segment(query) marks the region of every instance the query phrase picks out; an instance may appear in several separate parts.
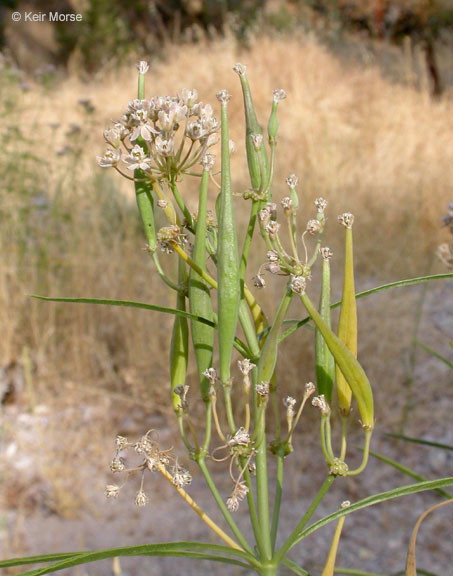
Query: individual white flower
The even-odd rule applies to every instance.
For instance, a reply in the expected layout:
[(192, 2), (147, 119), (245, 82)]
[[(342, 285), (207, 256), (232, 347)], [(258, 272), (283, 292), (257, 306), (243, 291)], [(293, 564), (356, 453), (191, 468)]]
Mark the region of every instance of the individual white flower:
[(273, 91), (273, 100), (276, 104), (287, 97), (286, 92), (282, 89), (277, 89)]
[(174, 485), (179, 488), (183, 488), (184, 486), (189, 485), (192, 481), (192, 477), (190, 473), (185, 469), (177, 465), (173, 469), (172, 480)]
[(259, 151), (263, 140), (263, 136), (260, 134), (253, 134), (249, 137), (251, 137), (252, 143), (256, 151)]
[(203, 126), (201, 122), (199, 120), (189, 123), (186, 129), (186, 134), (190, 139), (194, 141), (199, 139), (203, 137), (205, 133)]
[(118, 485), (107, 485), (105, 488), (105, 494), (106, 498), (117, 498), (119, 494), (120, 488)]
[(300, 295), (304, 293), (306, 288), (306, 281), (305, 277), (301, 276), (297, 276), (293, 275), (291, 278), (290, 287), (292, 291), (296, 294)]
[(295, 188), (297, 185), (298, 181), (298, 177), (294, 174), (290, 174), (286, 179), (286, 182), (290, 189), (295, 189)]
[(139, 169), (145, 171), (150, 169), (151, 165), (151, 158), (147, 157), (143, 149), (140, 145), (135, 145), (130, 152), (130, 153), (124, 160), (125, 163), (129, 165), (126, 167), (130, 170), (134, 170)]
[(321, 395), (314, 397), (312, 401), (312, 405), (320, 409), (321, 413), (324, 415), (328, 415), (330, 411), (330, 408), (323, 394), (321, 394)]
[(314, 204), (317, 209), (319, 213), (324, 213), (325, 209), (327, 206), (328, 202), (324, 198), (320, 197), (316, 199), (315, 198)]
[(319, 251), (321, 255), (324, 260), (329, 260), (332, 258), (333, 254), (332, 250), (328, 247), (321, 247)]
[(236, 63), (233, 68), (233, 72), (234, 71), (240, 76), (245, 76), (246, 70), (246, 66), (240, 63)]
[(239, 508), (239, 501), (237, 497), (234, 497), (232, 496), (228, 498), (226, 502), (227, 509), (231, 512), (236, 512)]
[(244, 446), (248, 446), (250, 442), (250, 434), (246, 431), (244, 427), (240, 427), (235, 433), (227, 442), (228, 446), (238, 446), (236, 445)]
[(198, 97), (198, 93), (196, 89), (191, 89), (191, 90), (184, 88), (183, 88), (181, 92), (181, 99), (190, 111), (197, 102)]
[(226, 89), (221, 89), (216, 95), (217, 98), (222, 105), (227, 104), (231, 97), (231, 96)]
[(352, 229), (352, 227), (354, 220), (354, 215), (346, 212), (346, 213), (341, 214), (338, 218), (339, 223), (346, 227), (348, 229)]
[(102, 157), (98, 156), (97, 161), (100, 167), (104, 168), (108, 168), (116, 166), (119, 162), (121, 158), (121, 150), (117, 149), (107, 149)]
[(260, 396), (264, 398), (268, 396), (270, 388), (269, 383), (269, 382), (262, 381), (261, 383), (257, 384), (256, 383), (255, 389), (256, 393)]
[(157, 136), (155, 140), (155, 146), (157, 154), (167, 157), (172, 155), (173, 151), (174, 143), (173, 139), (169, 138), (170, 139), (164, 139), (160, 136)]
[(130, 137), (130, 140), (133, 141), (140, 137), (144, 140), (148, 142), (152, 140), (154, 134), (158, 133), (149, 122), (148, 111), (144, 109), (140, 109), (135, 112), (131, 115), (131, 119), (133, 120), (136, 125)]
[(239, 369), (243, 375), (247, 376), (253, 369), (256, 365), (251, 362), (248, 358), (246, 358), (242, 361), (240, 360), (239, 359), (238, 364)]
[(321, 230), (321, 225), (319, 221), (315, 219), (311, 219), (307, 222), (306, 231), (311, 234), (315, 234)]
[(141, 507), (146, 506), (149, 500), (148, 496), (147, 496), (143, 490), (140, 490), (137, 494), (135, 498), (135, 505)]
[(106, 142), (115, 148), (119, 147), (121, 143), (121, 138), (122, 132), (119, 128), (115, 127), (105, 130), (104, 131), (104, 138)]
[(136, 66), (139, 73), (143, 75), (147, 73), (149, 69), (149, 65), (148, 62), (144, 61), (140, 61)]
[(214, 167), (215, 159), (215, 155), (211, 154), (205, 154), (202, 159), (201, 164), (202, 162), (202, 166), (205, 171), (210, 171)]

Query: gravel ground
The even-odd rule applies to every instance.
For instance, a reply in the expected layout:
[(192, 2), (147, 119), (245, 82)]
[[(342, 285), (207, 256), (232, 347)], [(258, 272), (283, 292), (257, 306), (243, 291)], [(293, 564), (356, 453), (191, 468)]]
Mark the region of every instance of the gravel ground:
[[(146, 508), (134, 508), (133, 501), (139, 478), (130, 479), (117, 500), (105, 500), (102, 489), (109, 479), (107, 468), (116, 431), (136, 438), (149, 428), (159, 429), (161, 446), (181, 446), (166, 414), (147, 415), (140, 407), (127, 405), (105, 396), (85, 395), (74, 402), (74, 395), (59, 394), (29, 413), (22, 402), (6, 405), (2, 414), (2, 478), (4, 485), (0, 532), (2, 556), (112, 547), (169, 540), (215, 540), (162, 478), (152, 477), (146, 485), (151, 501)], [(346, 518), (337, 565), (391, 575), (403, 569), (410, 532), (419, 514), (438, 500), (435, 495), (427, 493), (382, 504)], [(405, 402), (404, 374), (400, 359), (405, 351), (402, 344), (395, 354), (395, 380), (385, 383), (386, 391), (380, 389), (379, 364), (370, 362), (376, 388), (377, 420), (372, 449), (409, 466), (428, 478), (453, 476), (453, 452), (418, 446), (389, 439), (383, 432), (395, 431)], [(452, 371), (421, 349), (417, 355), (410, 396), (410, 408), (405, 433), (453, 445), (451, 418), (453, 412)], [(280, 532), (282, 538), (292, 530), (325, 476), (325, 465), (319, 456), (316, 412), (310, 408), (294, 441), (295, 451), (287, 460)], [(453, 556), (451, 508), (446, 507), (429, 516), (418, 535), (417, 566), (440, 576), (452, 574)], [(316, 513), (317, 518), (336, 509), (346, 498), (353, 502), (370, 494), (410, 483), (408, 478), (372, 458), (366, 471), (357, 478), (336, 481)], [(419, 336), (419, 340), (452, 359), (447, 339), (453, 337), (453, 282), (444, 282), (428, 289)], [(228, 575), (243, 574), (241, 568), (197, 562), (184, 564), (180, 559), (152, 559), (131, 558), (120, 561), (124, 576), (160, 576), (182, 572), (188, 576), (210, 574)], [(333, 524), (310, 536), (292, 551), (291, 556), (314, 576), (319, 574), (333, 528)], [(396, 298), (394, 291), (381, 297), (381, 305), (368, 302), (359, 314), (376, 314), (381, 309), (412, 310), (418, 294)], [(215, 519), (222, 522), (200, 479), (196, 475), (188, 493)], [(71, 570), (67, 574), (100, 576), (112, 572), (112, 561), (104, 561)], [(224, 466), (215, 464), (211, 469), (222, 493), (227, 497), (230, 487)], [(243, 507), (237, 514), (238, 523), (250, 534)], [(358, 430), (349, 445), (361, 443)], [(378, 355), (385, 344), (379, 341), (375, 347)], [(399, 335), (388, 334), (388, 340)], [(194, 464), (187, 464), (194, 473)]]

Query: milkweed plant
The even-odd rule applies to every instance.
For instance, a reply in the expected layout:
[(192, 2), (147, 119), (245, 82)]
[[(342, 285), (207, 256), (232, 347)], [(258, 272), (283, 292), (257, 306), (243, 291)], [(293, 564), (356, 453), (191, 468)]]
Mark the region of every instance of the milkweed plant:
[[(109, 468), (116, 481), (105, 488), (107, 498), (119, 498), (125, 478), (133, 476), (137, 482), (136, 506), (148, 505), (149, 476), (162, 476), (216, 537), (219, 543), (179, 541), (97, 551), (57, 554), (3, 561), (0, 566), (45, 563), (44, 567), (25, 572), (35, 576), (108, 557), (127, 556), (176, 556), (229, 563), (265, 576), (275, 576), (282, 565), (297, 575), (309, 573), (290, 559), (291, 549), (313, 532), (332, 522), (337, 523), (331, 541), (327, 542), (323, 576), (332, 575), (346, 515), (385, 500), (453, 484), (452, 478), (415, 483), (370, 496), (357, 502), (344, 501), (328, 515), (310, 524), (313, 513), (336, 478), (345, 481), (366, 469), (374, 423), (373, 388), (357, 357), (357, 298), (396, 285), (415, 284), (435, 277), (424, 277), (383, 286), (359, 295), (355, 293), (353, 255), (354, 216), (347, 211), (338, 217), (338, 233), (344, 237), (344, 265), (341, 303), (330, 302), (330, 264), (333, 252), (322, 242), (326, 221), (327, 199), (317, 198), (307, 220), (300, 222), (297, 177), (293, 174), (286, 179), (287, 195), (277, 204), (273, 198), (274, 183), (273, 178), (278, 138), (278, 109), (287, 94), (281, 89), (274, 90), (266, 132), (261, 129), (255, 111), (244, 64), (234, 65), (242, 90), (245, 119), (245, 144), (250, 184), (242, 196), (240, 211), (250, 210), (249, 222), (243, 234), (238, 234), (229, 161), (233, 148), (228, 129), (229, 92), (219, 90), (215, 107), (199, 101), (196, 89), (183, 89), (178, 95), (145, 97), (146, 62), (138, 63), (138, 97), (130, 101), (121, 119), (103, 133), (109, 149), (98, 160), (99, 166), (117, 171), (132, 182), (148, 251), (158, 275), (175, 297), (175, 308), (134, 302), (65, 298), (47, 298), (52, 300), (136, 306), (174, 315), (169, 358), (170, 398), (181, 440), (193, 465), (188, 471), (171, 451), (160, 445), (158, 432), (151, 430), (138, 439), (116, 437), (116, 451)], [(290, 534), (278, 534), (285, 462), (291, 456), (296, 429), (309, 405), (317, 410), (320, 430), (319, 455), (325, 462), (325, 478)], [(279, 344), (309, 322), (314, 328), (316, 382), (301, 383), (295, 396), (280, 397), (277, 375)], [(202, 477), (222, 516), (223, 525), (216, 523), (190, 495), (190, 485), (195, 469)], [(266, 316), (260, 304), (260, 291), (277, 276), (284, 277), (285, 285), (272, 317)], [(348, 429), (351, 420), (359, 420), (363, 434), (362, 461), (356, 468), (349, 464)], [(189, 177), (199, 180), (198, 210), (190, 212), (182, 188)], [(219, 461), (228, 463), (230, 482), (227, 493), (216, 485), (212, 472)], [(251, 270), (250, 250), (253, 237), (259, 235), (265, 256), (258, 270)], [(240, 506), (248, 510), (250, 530), (241, 530), (234, 516)], [(160, 263), (166, 254), (174, 254), (178, 265), (173, 278)], [(196, 362), (197, 386), (189, 387), (186, 377), (190, 355)], [(297, 301), (303, 320), (284, 322), (291, 302)], [(196, 423), (191, 407), (197, 397), (204, 407), (203, 427)], [(336, 331), (331, 325), (331, 308), (341, 306)], [(270, 486), (269, 459), (276, 460), (275, 486)], [(312, 286), (312, 269), (320, 267), (320, 287)], [(342, 421), (335, 436), (331, 427), (332, 414)], [(215, 212), (208, 211), (208, 194), (215, 195)], [(220, 139), (220, 160), (212, 153)], [(158, 229), (155, 222), (164, 220), (166, 224)]]

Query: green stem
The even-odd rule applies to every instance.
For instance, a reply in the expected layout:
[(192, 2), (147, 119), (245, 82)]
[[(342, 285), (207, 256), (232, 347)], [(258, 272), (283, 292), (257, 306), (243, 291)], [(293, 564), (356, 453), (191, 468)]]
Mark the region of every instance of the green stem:
[(265, 422), (265, 414), (264, 410), (256, 423), (257, 437), (262, 440), (256, 447), (256, 454), (255, 458), (256, 466), (256, 482), (257, 504), (257, 509), (259, 525), (263, 550), (262, 561), (270, 561), (272, 556), (272, 547), (270, 534), (269, 517), (269, 501), (267, 471), (267, 464)]
[(362, 462), (359, 467), (354, 470), (348, 471), (347, 475), (352, 476), (360, 474), (364, 470), (366, 466), (368, 461), (370, 444), (371, 436), (371, 431), (366, 430), (365, 433)]
[(243, 549), (253, 555), (253, 552), (231, 515), (222, 499), (212, 478), (207, 467), (203, 456), (199, 456), (196, 460), (201, 472), (210, 491), (217, 505), (230, 529)]
[(321, 443), (321, 448), (323, 455), (326, 462), (329, 466), (333, 463), (333, 456), (332, 451), (328, 449), (326, 437), (326, 420), (327, 416), (322, 416), (321, 419), (320, 431)]
[(322, 485), (317, 494), (302, 518), (279, 550), (274, 556), (273, 560), (278, 564), (286, 554), (298, 537), (300, 532), (304, 528), (328, 490), (330, 486), (335, 478), (333, 475), (328, 475)]
[(271, 527), (271, 535), (272, 551), (275, 552), (275, 547), (278, 528), (280, 513), (281, 500), (282, 496), (283, 473), (284, 455), (278, 452), (277, 457), (277, 468), (276, 472), (275, 493)]
[(170, 181), (169, 184), (171, 190), (177, 204), (180, 210), (184, 216), (188, 225), (189, 229), (193, 230), (193, 219), (191, 214), (184, 202), (180, 194), (173, 177)]
[(245, 281), (245, 275), (246, 269), (251, 243), (253, 236), (255, 227), (257, 214), (261, 204), (257, 201), (252, 201), (251, 209), (247, 231), (244, 241), (240, 261), (240, 276), (241, 294), (241, 298), (243, 298), (244, 287)]
[(341, 435), (340, 456), (340, 460), (345, 460), (347, 449), (347, 434), (348, 418), (342, 415), (341, 416)]
[(165, 274), (160, 264), (157, 253), (155, 251), (152, 255), (154, 265), (157, 272), (159, 276), (167, 286), (176, 291), (180, 291), (185, 288), (182, 288), (170, 280)]

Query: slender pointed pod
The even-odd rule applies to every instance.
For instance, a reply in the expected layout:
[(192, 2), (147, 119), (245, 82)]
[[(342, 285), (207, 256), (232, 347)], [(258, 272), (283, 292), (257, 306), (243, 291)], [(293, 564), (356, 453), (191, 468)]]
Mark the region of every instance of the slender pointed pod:
[[(170, 373), (171, 393), (173, 409), (177, 415), (181, 414), (183, 408), (181, 395), (175, 394), (175, 389), (179, 386), (184, 386), (186, 378), (188, 359), (188, 327), (187, 318), (177, 315), (174, 320), (170, 348)], [(176, 309), (185, 312), (185, 296), (183, 291), (178, 291), (176, 301)], [(183, 285), (186, 279), (185, 263), (179, 258), (178, 263), (179, 268), (178, 275), (180, 284)]]
[[(334, 576), (335, 570), (335, 565), (338, 548), (342, 530), (343, 528), (345, 517), (343, 516), (338, 519), (334, 534), (332, 539), (331, 544), (324, 567), (321, 576)], [(349, 504), (349, 502), (344, 502), (341, 507), (347, 507)]]
[(293, 296), (293, 293), (288, 286), (278, 308), (273, 322), (262, 348), (259, 361), (257, 366), (258, 376), (258, 383), (263, 382), (270, 382), (275, 370), (278, 350), (278, 339), (280, 328), (284, 320)]
[(374, 410), (372, 389), (370, 383), (366, 374), (354, 355), (326, 324), (307, 295), (303, 292), (300, 296), (302, 302), (315, 325), (323, 337), (329, 349), (334, 357), (335, 361), (345, 378), (347, 383), (351, 389), (357, 403), (360, 415), (362, 426), (365, 430), (372, 430), (374, 426)]
[[(323, 394), (328, 404), (331, 404), (332, 391), (335, 373), (335, 362), (333, 356), (328, 347), (318, 328), (316, 328), (315, 337), (315, 360), (316, 382), (318, 395)], [(321, 252), (323, 259), (322, 269), (321, 288), (319, 307), (319, 312), (324, 322), (329, 329), (331, 328), (330, 293), (330, 257), (331, 251), (327, 248), (323, 248)]]
[(227, 105), (230, 95), (223, 89), (216, 95), (221, 103), (221, 191), (219, 195), (218, 210), (218, 252), (217, 257), (218, 287), (217, 291), (218, 303), (219, 374), (222, 385), (230, 385), (230, 367), (233, 344), (237, 324), (240, 298), (239, 268), (236, 231), (234, 219), (230, 171)]
[[(354, 276), (353, 251), (352, 226), (354, 218), (352, 214), (346, 213), (340, 216), (339, 220), (345, 227), (344, 273), (342, 295), (337, 333), (338, 338), (344, 343), (354, 356), (357, 356), (357, 315), (355, 291)], [(348, 415), (350, 410), (352, 391), (341, 369), (337, 363), (336, 372), (336, 384), (340, 413), (344, 416)]]
[[(198, 379), (201, 395), (204, 402), (209, 402), (209, 388), (210, 384), (204, 373), (212, 366), (212, 360), (214, 340), (214, 327), (194, 321), (190, 321), (191, 335), (197, 365)], [(201, 180), (195, 238), (192, 254), (192, 259), (202, 271), (206, 271), (206, 212), (208, 183), (210, 167), (210, 158), (206, 158), (203, 162), (203, 172)], [(207, 284), (192, 267), (189, 276), (188, 294), (189, 298), (189, 310), (191, 314), (199, 315), (213, 322), (213, 313), (210, 290)]]
[(249, 84), (245, 74), (246, 70), (245, 66), (238, 63), (233, 68), (235, 72), (239, 75), (243, 96), (246, 125), (246, 150), (248, 166), (252, 188), (256, 191), (260, 190), (261, 185), (267, 183), (269, 168), (267, 154), (264, 146), (260, 146), (259, 152), (256, 150), (252, 137), (254, 135), (262, 135), (262, 129), (258, 122), (254, 107)]

